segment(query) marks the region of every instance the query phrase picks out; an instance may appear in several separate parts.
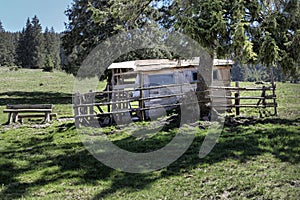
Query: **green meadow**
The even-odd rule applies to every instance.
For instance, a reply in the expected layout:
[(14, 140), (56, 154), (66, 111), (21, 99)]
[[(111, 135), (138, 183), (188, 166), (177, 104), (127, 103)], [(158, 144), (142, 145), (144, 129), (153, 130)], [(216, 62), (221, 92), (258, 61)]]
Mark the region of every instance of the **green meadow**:
[[(154, 172), (133, 174), (119, 171), (106, 166), (93, 157), (80, 140), (73, 120), (72, 97), (75, 77), (59, 71), (49, 73), (38, 70), (20, 69), (15, 71), (2, 67), (0, 71), (0, 143), (0, 199), (154, 199), (299, 199), (300, 193), (300, 89), (299, 84), (277, 83), (278, 116), (267, 116), (259, 119), (259, 111), (255, 109), (241, 109), (241, 117), (227, 119), (221, 135), (212, 151), (205, 157), (200, 159), (198, 156), (201, 145), (208, 131), (207, 123), (200, 122), (201, 126), (190, 127), (186, 130), (196, 135), (190, 147), (180, 158), (170, 165)], [(145, 135), (133, 136), (134, 128), (107, 127), (102, 130), (117, 146), (133, 152), (148, 152), (156, 150), (166, 145), (179, 132), (179, 128), (170, 124), (163, 127), (159, 132)], [(54, 105), (54, 112), (58, 114), (58, 119), (53, 120), (50, 124), (42, 124), (40, 120), (25, 120), (23, 124), (4, 125), (7, 120), (7, 115), (2, 112), (7, 104), (38, 104), (49, 103)], [(155, 122), (140, 122), (135, 125), (150, 130), (155, 126)], [(241, 83), (241, 86), (256, 86), (252, 83)], [(101, 83), (98, 88), (103, 88), (106, 83)], [(252, 95), (246, 92), (245, 96)], [(271, 115), (273, 110), (269, 108)]]

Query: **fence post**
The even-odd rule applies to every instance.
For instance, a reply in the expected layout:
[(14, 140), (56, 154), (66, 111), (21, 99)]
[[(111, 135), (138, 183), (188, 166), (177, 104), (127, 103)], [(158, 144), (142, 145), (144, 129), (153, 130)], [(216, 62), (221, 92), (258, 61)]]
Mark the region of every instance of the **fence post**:
[(275, 92), (276, 88), (276, 84), (275, 86), (274, 82), (272, 82), (272, 92), (273, 96), (272, 94), (273, 98), (274, 110), (274, 115), (277, 116), (277, 109), (276, 94)]
[(139, 105), (141, 116), (141, 120), (144, 121), (145, 119), (145, 111), (143, 110), (144, 106), (144, 101), (142, 100), (143, 96), (143, 82), (142, 75), (144, 74), (140, 73), (139, 76), (139, 84), (140, 90), (139, 88), (140, 94)]
[[(240, 106), (240, 101), (239, 96), (240, 98), (240, 93), (238, 89), (234, 95), (235, 97), (235, 104), (236, 116), (239, 116), (240, 114), (240, 109), (239, 104)], [(239, 88), (239, 82), (235, 82), (235, 87)]]
[(264, 85), (262, 88), (262, 93), (261, 97), (263, 98), (262, 101), (263, 108), (267, 107), (266, 106), (266, 88)]
[(110, 87), (108, 83), (107, 92), (107, 103), (108, 101), (107, 107), (107, 111), (110, 112), (111, 111), (110, 108), (110, 103), (109, 105), (110, 99), (110, 95), (111, 95), (109, 87)]
[(80, 125), (80, 123), (79, 118), (78, 118), (80, 115), (80, 107), (76, 107), (80, 105), (80, 95), (78, 91), (76, 94), (75, 92), (74, 99), (74, 105), (75, 109), (74, 110), (75, 114), (74, 112), (75, 116), (75, 125), (78, 129)]
[[(93, 104), (94, 102), (94, 95), (92, 90), (90, 90), (89, 93), (88, 98), (88, 102), (86, 103), (90, 104), (89, 109), (89, 113), (90, 115), (94, 114)], [(91, 116), (90, 119), (91, 120), (92, 120), (95, 118)]]

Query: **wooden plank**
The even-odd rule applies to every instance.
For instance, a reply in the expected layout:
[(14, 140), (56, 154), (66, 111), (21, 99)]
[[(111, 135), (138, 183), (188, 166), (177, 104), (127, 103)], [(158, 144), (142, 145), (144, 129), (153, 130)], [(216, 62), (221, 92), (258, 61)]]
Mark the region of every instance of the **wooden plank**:
[(5, 107), (8, 109), (53, 109), (53, 105), (51, 104), (25, 104), (11, 105), (9, 104)]
[[(230, 87), (214, 86), (210, 86), (209, 88), (213, 90), (219, 90), (217, 89), (227, 90), (231, 90), (236, 91), (234, 90), (247, 91), (261, 91), (264, 89), (260, 88), (254, 88), (238, 87)], [(266, 87), (265, 90), (272, 90), (272, 87)]]
[(120, 90), (119, 89), (121, 90), (122, 89), (136, 88), (138, 86), (135, 84), (123, 84), (119, 85), (114, 85), (113, 88), (114, 89)]
[(166, 95), (158, 96), (150, 97), (142, 98), (139, 100), (153, 100), (157, 99), (157, 100), (166, 98), (177, 97), (185, 95), (184, 93), (180, 93), (182, 94), (178, 94)]
[[(272, 104), (262, 105), (256, 106), (258, 105), (245, 105), (247, 104), (241, 105), (217, 105), (211, 104), (210, 107), (229, 107), (233, 108), (237, 107), (242, 108), (259, 108), (274, 107), (274, 105)], [(124, 113), (133, 112), (133, 110), (129, 109), (124, 109), (126, 110), (118, 110), (111, 112), (102, 113), (98, 114), (89, 114), (77, 116), (75, 116), (75, 118), (79, 118), (94, 117), (105, 115), (116, 114)], [(142, 111), (148, 110), (162, 108), (169, 107), (178, 106), (182, 105), (182, 103), (179, 103), (175, 104), (163, 105), (148, 107), (138, 109), (134, 109), (134, 111), (140, 110), (144, 110)], [(191, 102), (191, 104), (194, 103), (198, 103), (196, 102)]]
[(138, 73), (139, 72), (130, 71), (130, 72), (116, 73), (115, 72), (113, 76), (117, 76), (126, 75), (137, 75)]
[[(38, 114), (29, 114), (25, 115), (20, 115), (17, 117), (22, 118), (44, 118), (45, 116), (46, 115)], [(52, 118), (53, 117), (57, 117), (57, 113), (50, 113), (50, 117)]]
[[(241, 96), (237, 98), (240, 99), (256, 99), (254, 100), (259, 99), (276, 99), (276, 97), (268, 96), (264, 97), (252, 96), (254, 97), (248, 96)], [(221, 98), (232, 99), (236, 99), (235, 97), (229, 96), (215, 96), (211, 95), (208, 97), (213, 98)]]
[(6, 109), (2, 111), (5, 113), (20, 113), (25, 112), (23, 113), (38, 112), (52, 112), (52, 109)]
[(132, 111), (128, 109), (129, 110), (125, 110), (115, 111), (110, 112), (95, 114), (85, 114), (77, 116), (75, 116), (75, 119), (82, 118), (92, 117), (96, 117), (106, 115), (116, 114), (129, 113)]
[(263, 108), (270, 107), (274, 107), (274, 105), (257, 105), (259, 106), (255, 105), (215, 105), (213, 104), (209, 106), (214, 107), (228, 107), (233, 108), (237, 107), (242, 108)]
[[(74, 105), (73, 108), (84, 107), (94, 106), (98, 106), (113, 105), (121, 103), (127, 103), (142, 100), (148, 100), (161, 99), (174, 97), (178, 97), (188, 94), (186, 93), (178, 93), (180, 94), (164, 95), (151, 97), (139, 98), (138, 99), (134, 98), (127, 98), (127, 100), (119, 100), (112, 102), (104, 102), (89, 104)], [(120, 99), (119, 97), (118, 99)]]

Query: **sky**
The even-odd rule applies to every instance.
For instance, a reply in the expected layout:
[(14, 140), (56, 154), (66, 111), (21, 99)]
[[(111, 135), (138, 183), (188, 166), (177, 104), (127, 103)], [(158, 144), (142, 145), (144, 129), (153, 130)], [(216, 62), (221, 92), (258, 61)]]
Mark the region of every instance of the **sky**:
[(12, 32), (21, 31), (25, 26), (28, 16), (31, 20), (36, 14), (44, 30), (47, 26), (49, 28), (53, 27), (56, 32), (61, 32), (65, 30), (64, 22), (68, 22), (67, 16), (63, 13), (70, 5), (71, 7), (72, 0), (0, 0), (0, 20), (5, 30)]

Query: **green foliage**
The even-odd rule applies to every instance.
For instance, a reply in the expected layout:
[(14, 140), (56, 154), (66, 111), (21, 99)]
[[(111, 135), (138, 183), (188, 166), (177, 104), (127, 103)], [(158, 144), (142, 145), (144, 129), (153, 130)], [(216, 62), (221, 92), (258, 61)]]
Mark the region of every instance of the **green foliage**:
[[(121, 0), (117, 1), (95, 1), (80, 0), (75, 2), (72, 7), (66, 13), (69, 17), (70, 21), (62, 39), (62, 45), (66, 54), (68, 57), (68, 62), (63, 67), (64, 70), (70, 73), (76, 74), (82, 62), (91, 51), (94, 48), (100, 43), (117, 34), (127, 30), (131, 30), (137, 27), (146, 29), (149, 24), (145, 22), (153, 20), (148, 17), (149, 16), (144, 17), (144, 12), (152, 12), (153, 8), (149, 6), (150, 1), (143, 1), (139, 0), (133, 1), (125, 1)], [(120, 56), (116, 61), (133, 60), (138, 59), (161, 58), (170, 58), (173, 56), (162, 47), (158, 46), (158, 47), (136, 50)], [(140, 29), (141, 37), (147, 38), (143, 42), (147, 42), (151, 43), (150, 36), (146, 36), (142, 29)], [(125, 46), (131, 44), (124, 43), (117, 45)], [(156, 36), (157, 40), (161, 38)], [(154, 25), (152, 26), (156, 27), (158, 26)]]
[(29, 17), (27, 20), (26, 25), (26, 26), (22, 31), (20, 35), (20, 38), (18, 44), (17, 51), (16, 49), (18, 62), (22, 67), (27, 68), (40, 68), (43, 66), (44, 60), (43, 48), (44, 48), (43, 40), (42, 29), (41, 25), (39, 23), (39, 19), (35, 15), (30, 23)]
[(15, 50), (17, 45), (18, 35), (20, 34), (16, 33), (12, 33), (4, 31), (2, 33), (0, 30), (0, 66), (10, 66), (15, 64), (15, 58), (16, 54)]
[(249, 40), (249, 37), (247, 33), (249, 32), (249, 25), (251, 22), (252, 15), (250, 19), (249, 17), (246, 13), (247, 5), (245, 1), (243, 0), (239, 0), (241, 1), (237, 1), (233, 6), (237, 9), (234, 9), (233, 14), (232, 20), (235, 20), (232, 24), (232, 38), (233, 42), (231, 47), (236, 59), (243, 63), (253, 62), (257, 60), (257, 54), (254, 52), (253, 45), (252, 41)]
[(287, 1), (277, 1), (265, 2), (262, 6), (261, 19), (263, 19), (261, 23), (260, 22), (259, 34), (262, 39), (257, 41), (259, 43), (260, 61), (264, 63), (266, 66), (273, 67), (280, 67), (287, 76), (291, 75), (295, 77), (299, 76), (299, 61), (300, 56), (299, 49), (299, 43), (298, 41), (299, 37), (298, 33), (300, 28), (299, 23), (300, 25), (300, 2), (296, 0), (289, 0)]
[(65, 12), (69, 19), (69, 22), (66, 27), (66, 31), (63, 33), (62, 40), (62, 46), (65, 54), (68, 58), (66, 63), (61, 67), (66, 71), (70, 73), (76, 73), (78, 69), (82, 62), (93, 48), (102, 41), (114, 34), (116, 32), (112, 25), (117, 22), (113, 19), (109, 19), (109, 23), (101, 26), (95, 23), (92, 18), (92, 11), (89, 10), (88, 5), (89, 1), (93, 6), (99, 8), (104, 9), (108, 6), (108, 1), (104, 0), (97, 1), (95, 0), (91, 1), (87, 0), (76, 0), (71, 7)]
[(14, 66), (16, 65), (21, 66), (24, 68), (47, 68), (46, 72), (49, 68), (53, 68), (60, 69), (60, 35), (56, 33), (52, 27), (50, 30), (46, 27), (44, 34), (42, 31), (42, 27), (39, 22), (38, 16), (34, 16), (31, 21), (27, 19), (26, 25), (21, 32), (11, 33), (1, 29), (0, 34), (0, 66)]
[[(300, 44), (300, 20), (300, 4), (298, 0), (273, 1), (250, 1), (246, 0), (224, 1), (219, 0), (187, 1), (176, 0), (172, 1), (158, 0), (150, 0), (144, 1), (138, 0), (130, 1), (126, 0), (108, 1), (92, 1), (88, 7), (88, 0), (79, 0), (74, 3), (72, 8), (66, 12), (70, 20), (67, 33), (64, 38), (64, 46), (67, 55), (71, 57), (71, 61), (67, 70), (74, 71), (70, 65), (74, 64), (79, 65), (84, 58), (94, 46), (108, 37), (122, 31), (130, 30), (134, 28), (140, 28), (154, 25), (160, 28), (165, 28), (170, 31), (178, 31), (189, 36), (198, 42), (209, 51), (211, 55), (221, 58), (232, 58), (243, 64), (248, 63), (258, 63), (263, 64), (268, 67), (279, 67), (287, 76), (291, 75), (298, 76), (300, 56), (299, 52)], [(86, 30), (86, 24), (89, 24), (89, 30)], [(74, 38), (75, 42), (71, 43)]]
[(53, 71), (53, 69), (59, 69), (60, 67), (60, 38), (58, 34), (56, 34), (53, 28), (53, 27), (49, 30), (47, 26), (44, 33), (43, 32), (44, 42), (44, 52), (45, 58), (43, 66), (45, 66), (42, 68), (46, 71)]
[(44, 44), (42, 31), (42, 27), (40, 23), (39, 22), (39, 18), (38, 20), (37, 16), (34, 16), (31, 22), (32, 26), (31, 32), (32, 44), (31, 42), (33, 52), (32, 53), (33, 57), (31, 59), (32, 63), (31, 68), (42, 68), (42, 67), (44, 63), (45, 55), (43, 52), (44, 48)]
[(266, 36), (262, 38), (262, 46), (260, 50), (260, 54), (261, 58), (260, 59), (262, 63), (266, 65), (270, 68), (270, 66), (275, 66), (280, 60), (279, 52), (280, 50), (275, 40), (271, 36), (269, 32), (266, 32)]
[(0, 66), (10, 66), (14, 64), (15, 62), (15, 51), (16, 45), (18, 38), (18, 33), (14, 33), (6, 32), (3, 26), (2, 27), (2, 23), (0, 20)]
[(46, 56), (45, 62), (43, 70), (47, 72), (53, 72), (53, 71), (55, 67), (53, 59), (52, 60), (51, 56), (47, 55)]
[(216, 53), (223, 54), (227, 51), (223, 48), (226, 48), (229, 38), (228, 27), (226, 13), (227, 12), (224, 7), (226, 5), (224, 1), (205, 0), (200, 2), (196, 1), (191, 1), (187, 2), (181, 1), (174, 1), (174, 5), (171, 5), (169, 9), (175, 7), (172, 13), (177, 20), (174, 21), (174, 26), (176, 30), (181, 31), (185, 34), (189, 36), (199, 43), (209, 51), (212, 56)]

